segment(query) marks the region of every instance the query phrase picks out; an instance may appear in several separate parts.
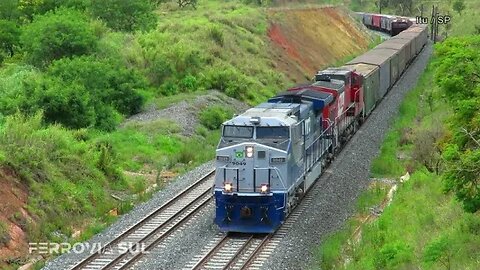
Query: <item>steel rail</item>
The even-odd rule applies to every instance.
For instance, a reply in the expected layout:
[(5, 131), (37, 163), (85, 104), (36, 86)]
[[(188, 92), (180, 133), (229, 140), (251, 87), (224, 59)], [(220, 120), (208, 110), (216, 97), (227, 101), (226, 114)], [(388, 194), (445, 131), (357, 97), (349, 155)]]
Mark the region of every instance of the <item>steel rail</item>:
[[(198, 180), (186, 188), (178, 194), (153, 211), (142, 219), (130, 227), (124, 232), (103, 246), (99, 251), (92, 254), (73, 266), (70, 270), (75, 270), (82, 269), (93, 261), (101, 255), (106, 253), (107, 250), (113, 246), (120, 243), (125, 238), (130, 235), (134, 232), (139, 229), (146, 223), (156, 217), (169, 207), (174, 205), (178, 200), (182, 198), (213, 176), (216, 170), (212, 170), (212, 171), (203, 176)], [(205, 192), (209, 193), (210, 189), (205, 190), (207, 191), (201, 193), (201, 195), (196, 198), (190, 203), (178, 210), (174, 215), (178, 217), (179, 213), (184, 211), (187, 206), (188, 209), (192, 202), (197, 201), (198, 198), (204, 196)], [(165, 224), (171, 221), (171, 217), (167, 220), (158, 226), (163, 228)]]

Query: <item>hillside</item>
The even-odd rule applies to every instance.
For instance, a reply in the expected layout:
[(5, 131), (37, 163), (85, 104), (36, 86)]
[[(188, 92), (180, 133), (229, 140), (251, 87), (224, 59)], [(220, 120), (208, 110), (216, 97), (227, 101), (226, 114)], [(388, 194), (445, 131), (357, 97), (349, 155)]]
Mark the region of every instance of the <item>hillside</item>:
[(325, 8), (291, 9), (277, 9), (273, 8), (268, 10), (269, 19), (271, 23), (268, 31), (268, 35), (272, 43), (274, 59), (278, 69), (296, 82), (302, 82), (306, 80), (310, 80), (313, 74), (320, 69), (344, 59), (368, 48), (370, 41), (366, 39), (363, 30), (363, 25), (352, 20), (351, 15), (343, 9), (326, 7)]
[(29, 241), (75, 242), (88, 239), (138, 203), (149, 198), (151, 194), (169, 183), (173, 177), (201, 163), (212, 159), (219, 136), (219, 127), (223, 120), (251, 105), (256, 104), (288, 86), (311, 77), (316, 70), (366, 50), (371, 40), (361, 27), (343, 9), (327, 8), (281, 10), (263, 8), (238, 2), (206, 1), (199, 2), (197, 8), (179, 8), (174, 1), (156, 5), (147, 0), (127, 1), (112, 13), (105, 14), (110, 1), (38, 1), (26, 2), (13, 0), (0, 3), (0, 38), (1, 46), (0, 91), (0, 183), (2, 187), (0, 221), (0, 268), (12, 269), (31, 260), (27, 255)]

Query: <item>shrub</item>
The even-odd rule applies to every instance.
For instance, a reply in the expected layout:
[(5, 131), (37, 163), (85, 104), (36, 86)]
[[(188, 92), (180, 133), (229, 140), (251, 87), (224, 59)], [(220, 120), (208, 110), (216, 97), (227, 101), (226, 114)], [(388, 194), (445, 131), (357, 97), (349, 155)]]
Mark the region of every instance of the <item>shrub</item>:
[(61, 8), (36, 17), (32, 23), (26, 26), (21, 36), (21, 41), (27, 54), (27, 59), (33, 64), (40, 67), (46, 67), (54, 60), (71, 56), (88, 54), (94, 51), (97, 44), (93, 29), (87, 18), (83, 13), (71, 9)]
[(423, 259), (425, 263), (430, 265), (436, 263), (440, 263), (446, 267), (446, 269), (451, 269), (452, 258), (455, 252), (452, 239), (447, 235), (444, 234), (427, 244), (424, 251)]
[(202, 111), (201, 111), (199, 116), (201, 124), (208, 128), (208, 129), (212, 130), (220, 128), (221, 124), (230, 118), (233, 112), (229, 110), (222, 106), (218, 106), (213, 106), (209, 107)]
[(403, 263), (405, 263), (411, 260), (410, 256), (412, 251), (410, 247), (406, 244), (402, 242), (398, 241), (398, 242), (389, 243), (383, 246), (378, 252), (374, 258), (374, 264), (376, 269), (387, 269), (385, 268), (391, 269)]
[(0, 1), (0, 19), (10, 20), (14, 21), (18, 19), (20, 15), (20, 12), (18, 6), (18, 0), (4, 0)]
[(188, 75), (182, 79), (180, 84), (181, 84), (182, 89), (189, 92), (197, 90), (198, 86), (198, 82), (196, 77), (192, 75)]
[(163, 95), (168, 96), (174, 95), (179, 93), (179, 89), (178, 84), (171, 80), (168, 80), (162, 85), (160, 89), (160, 93)]
[(1, 20), (0, 18), (0, 49), (1, 49), (11, 57), (14, 53), (14, 49), (19, 43), (20, 31), (16, 24), (14, 22), (6, 20)]
[(239, 99), (243, 99), (249, 87), (254, 87), (250, 79), (235, 69), (231, 67), (214, 67), (207, 71), (203, 79), (203, 85), (205, 85), (206, 89), (216, 89), (223, 92), (229, 96)]
[(8, 224), (2, 221), (0, 221), (0, 247), (6, 244), (11, 240), (9, 232)]
[(91, 0), (90, 10), (93, 16), (101, 19), (110, 27), (115, 30), (125, 31), (148, 30), (154, 27), (156, 22), (156, 17), (154, 13), (154, 7), (149, 0)]
[(31, 100), (32, 103), (30, 108), (33, 110), (43, 110), (45, 119), (48, 123), (60, 123), (67, 127), (74, 128), (82, 128), (92, 126), (96, 124), (96, 120), (94, 102), (95, 97), (91, 96), (87, 91), (84, 86), (76, 83), (66, 84), (52, 80), (47, 80), (35, 89), (35, 98)]
[[(137, 91), (147, 86), (144, 78), (134, 71), (123, 67), (112, 60), (106, 59), (98, 60), (89, 56), (82, 56), (69, 59), (62, 59), (54, 62), (48, 70), (48, 75), (55, 77), (64, 82), (68, 86), (67, 82), (76, 82), (78, 92), (86, 96), (84, 100), (89, 100), (89, 104), (94, 107), (94, 126), (103, 130), (113, 130), (120, 119), (119, 114), (129, 115), (137, 113), (140, 111), (144, 103), (144, 97)], [(87, 123), (82, 123), (82, 125), (75, 125), (76, 128), (84, 127), (88, 127)], [(50, 120), (50, 116), (46, 114), (47, 120)], [(65, 107), (66, 111), (71, 107)], [(65, 124), (64, 120), (59, 122)]]
[(222, 29), (221, 29), (217, 26), (211, 26), (209, 30), (209, 35), (214, 41), (216, 43), (220, 46), (223, 46), (224, 44), (224, 37)]

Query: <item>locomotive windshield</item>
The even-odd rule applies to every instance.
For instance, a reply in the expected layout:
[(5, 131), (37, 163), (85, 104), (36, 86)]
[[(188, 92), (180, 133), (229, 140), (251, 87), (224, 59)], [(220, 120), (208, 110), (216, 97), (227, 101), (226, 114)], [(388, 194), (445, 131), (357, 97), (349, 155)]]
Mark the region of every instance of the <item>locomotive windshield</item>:
[(254, 127), (252, 126), (240, 126), (226, 125), (228, 126), (224, 126), (223, 133), (223, 137), (238, 138), (252, 138), (253, 136)]
[(289, 137), (289, 128), (287, 127), (257, 127), (256, 131), (256, 135), (257, 139), (288, 139)]

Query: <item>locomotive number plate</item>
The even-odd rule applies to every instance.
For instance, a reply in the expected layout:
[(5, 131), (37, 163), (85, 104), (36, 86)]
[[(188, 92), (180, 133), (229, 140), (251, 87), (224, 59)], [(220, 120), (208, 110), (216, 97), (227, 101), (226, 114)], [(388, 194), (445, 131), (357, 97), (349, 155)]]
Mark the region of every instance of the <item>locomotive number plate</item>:
[(234, 162), (236, 161), (232, 162), (233, 165), (238, 165), (236, 166), (242, 165), (246, 165), (246, 162)]

